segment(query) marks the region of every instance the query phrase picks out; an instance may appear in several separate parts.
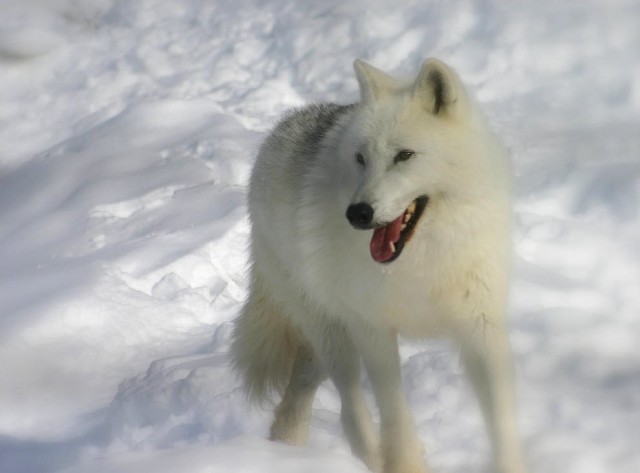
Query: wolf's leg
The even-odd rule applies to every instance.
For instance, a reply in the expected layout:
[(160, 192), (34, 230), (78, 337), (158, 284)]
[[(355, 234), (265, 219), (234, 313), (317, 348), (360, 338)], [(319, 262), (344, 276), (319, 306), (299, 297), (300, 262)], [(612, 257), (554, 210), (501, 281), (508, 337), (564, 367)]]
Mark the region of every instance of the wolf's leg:
[(472, 335), (466, 334), (460, 342), (462, 359), (466, 368), (479, 401), (493, 445), (498, 473), (526, 473), (527, 471), (518, 434), (513, 376), (512, 355), (505, 328), (482, 320), (482, 327), (473, 331)]
[(283, 441), (287, 443), (297, 445), (304, 444), (307, 440), (314, 396), (320, 383), (325, 379), (326, 375), (311, 347), (306, 344), (300, 344), (297, 351), (293, 365), (290, 379), (281, 401), (275, 413), (275, 419), (270, 432), (270, 439)]
[(391, 331), (385, 332), (380, 332), (359, 327), (355, 327), (351, 331), (355, 344), (363, 359), (371, 382), (380, 412), (381, 424), (381, 442), (384, 473), (423, 473), (427, 471), (422, 458), (423, 448), (417, 434), (411, 414), (402, 388), (401, 369), (396, 332)]
[(381, 472), (381, 462), (377, 434), (369, 411), (367, 407), (362, 388), (360, 369), (360, 358), (355, 347), (344, 326), (332, 322), (327, 334), (324, 350), (324, 357), (331, 377), (340, 395), (341, 401), (341, 419), (344, 431), (349, 440), (352, 452), (358, 457), (374, 472)]
[(300, 327), (310, 341), (337, 389), (341, 399), (341, 419), (344, 431), (349, 441), (353, 454), (359, 458), (373, 471), (377, 473), (381, 471), (381, 466), (377, 436), (371, 416), (365, 401), (361, 383), (360, 368), (360, 359), (352, 341), (343, 325), (320, 314), (315, 314), (305, 320), (313, 322)]

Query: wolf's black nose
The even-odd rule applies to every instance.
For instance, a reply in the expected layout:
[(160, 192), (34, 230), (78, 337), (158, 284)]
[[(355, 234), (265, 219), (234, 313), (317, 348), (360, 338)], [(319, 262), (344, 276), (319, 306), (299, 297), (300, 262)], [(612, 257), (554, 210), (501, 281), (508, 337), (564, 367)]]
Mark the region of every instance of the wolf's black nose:
[(361, 202), (362, 203), (353, 204), (348, 207), (346, 214), (346, 216), (351, 225), (359, 229), (368, 229), (370, 226), (373, 218), (374, 212), (373, 208), (369, 204)]

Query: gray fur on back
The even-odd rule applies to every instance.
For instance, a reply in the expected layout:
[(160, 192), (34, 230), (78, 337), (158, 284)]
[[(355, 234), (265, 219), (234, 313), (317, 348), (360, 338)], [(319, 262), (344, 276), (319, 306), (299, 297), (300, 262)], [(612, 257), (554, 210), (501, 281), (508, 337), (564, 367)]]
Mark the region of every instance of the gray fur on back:
[[(330, 103), (310, 105), (290, 112), (278, 123), (263, 145), (263, 151), (268, 150), (274, 152), (286, 150), (286, 154), (294, 158), (313, 159), (318, 151), (324, 138), (332, 127), (346, 114), (355, 108), (356, 104), (342, 105)], [(294, 159), (294, 163), (299, 160)]]

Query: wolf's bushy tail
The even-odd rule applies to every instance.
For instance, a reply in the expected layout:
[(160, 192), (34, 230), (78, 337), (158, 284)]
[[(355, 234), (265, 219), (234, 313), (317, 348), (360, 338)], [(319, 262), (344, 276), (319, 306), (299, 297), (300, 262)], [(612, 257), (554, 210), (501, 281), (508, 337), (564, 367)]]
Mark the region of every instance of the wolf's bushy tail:
[(249, 298), (235, 322), (231, 346), (231, 355), (234, 368), (242, 377), (246, 391), (250, 400), (260, 403), (270, 400), (270, 394), (284, 392), (290, 378), (293, 362), (300, 344), (300, 336), (287, 318), (283, 316), (280, 308), (253, 284)]

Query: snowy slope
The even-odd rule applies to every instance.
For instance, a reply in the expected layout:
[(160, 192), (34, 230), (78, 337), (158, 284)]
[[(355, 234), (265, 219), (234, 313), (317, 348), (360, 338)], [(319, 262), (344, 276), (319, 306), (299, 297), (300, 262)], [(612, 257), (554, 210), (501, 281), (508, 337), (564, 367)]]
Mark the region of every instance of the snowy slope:
[[(358, 56), (397, 74), (413, 74), (426, 56), (436, 56), (453, 65), (474, 91), (513, 156), (516, 179), (516, 256), (510, 321), (517, 364), (522, 429), (535, 473), (637, 473), (640, 463), (636, 437), (640, 423), (640, 33), (640, 2), (629, 0), (491, 2), (386, 1), (190, 0), (0, 0), (0, 471), (4, 473), (68, 472), (232, 472), (366, 471), (350, 455), (339, 426), (339, 400), (330, 384), (323, 385), (316, 400), (309, 447), (295, 448), (266, 442), (270, 413), (247, 406), (226, 358), (230, 325), (244, 298), (248, 225), (244, 203), (248, 175), (258, 144), (279, 114), (290, 107), (324, 99), (348, 103), (358, 96), (350, 63)], [(487, 442), (478, 411), (452, 349), (445, 341), (402, 345), (407, 393), (434, 472), (489, 472)]]

